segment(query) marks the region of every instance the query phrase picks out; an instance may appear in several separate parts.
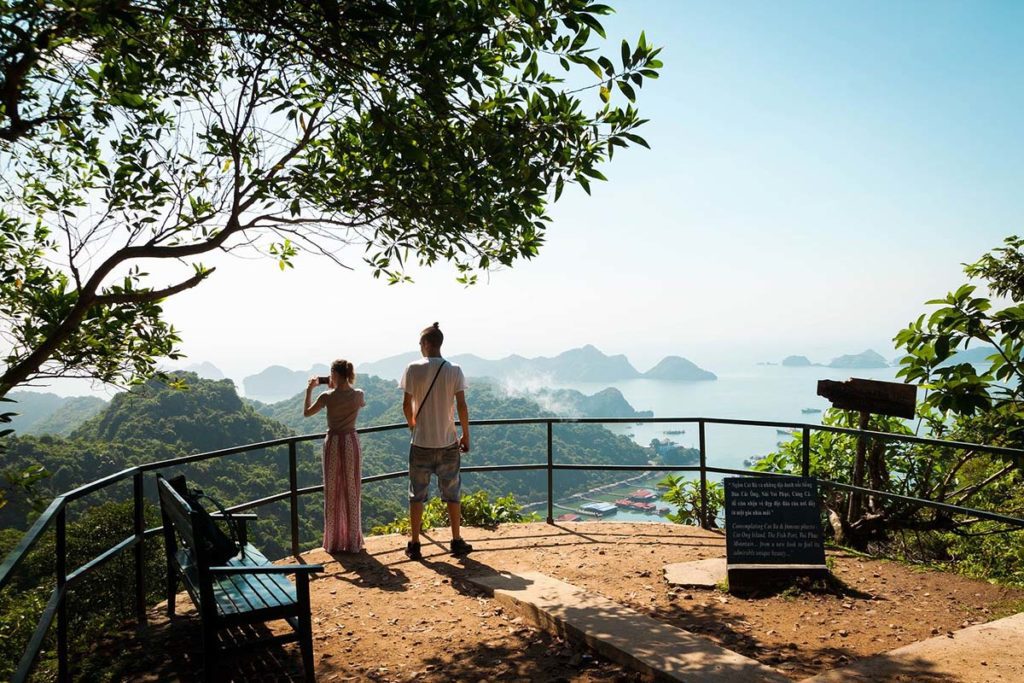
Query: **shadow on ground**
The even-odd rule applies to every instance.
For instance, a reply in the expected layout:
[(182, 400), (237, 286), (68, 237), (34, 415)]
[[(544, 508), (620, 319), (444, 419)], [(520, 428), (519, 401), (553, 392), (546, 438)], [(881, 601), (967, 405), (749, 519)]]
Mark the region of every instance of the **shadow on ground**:
[(334, 553), (330, 555), (333, 560), (338, 563), (340, 569), (336, 571), (328, 571), (316, 580), (327, 578), (348, 582), (358, 587), (373, 587), (388, 591), (403, 591), (407, 589), (408, 579), (404, 572), (399, 568), (390, 563), (386, 564), (375, 556), (364, 551), (359, 553)]
[[(201, 681), (203, 674), (203, 659), (198, 615), (185, 613), (168, 621), (163, 610), (150, 610), (150, 625), (145, 636), (137, 637), (133, 631), (119, 634), (118, 638), (99, 645), (97, 649), (110, 651), (109, 680), (152, 681)], [(301, 657), (297, 644), (280, 644), (241, 650), (223, 657), (214, 676), (214, 680), (261, 683), (304, 681)], [(223, 630), (220, 634), (221, 644), (235, 645), (253, 642), (272, 635), (271, 630), (263, 626), (247, 626)], [(78, 680), (72, 671), (73, 680)]]

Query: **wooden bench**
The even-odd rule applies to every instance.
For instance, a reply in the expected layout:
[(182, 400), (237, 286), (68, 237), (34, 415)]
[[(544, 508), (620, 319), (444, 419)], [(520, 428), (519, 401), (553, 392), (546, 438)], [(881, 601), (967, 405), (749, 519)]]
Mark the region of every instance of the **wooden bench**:
[[(198, 515), (164, 477), (157, 475), (167, 562), (167, 601), (169, 618), (174, 616), (175, 596), (180, 578), (199, 612), (202, 629), (204, 680), (214, 681), (220, 654), (232, 650), (299, 641), (306, 681), (315, 681), (309, 590), (309, 574), (323, 571), (323, 565), (275, 565), (247, 541), (245, 521), (256, 518), (255, 514), (233, 514), (239, 521), (239, 540), (245, 550), (222, 566), (211, 566), (200, 535), (204, 526), (196, 523)], [(286, 619), (294, 632), (253, 640), (239, 646), (223, 647), (218, 645), (217, 631), (234, 626), (264, 622), (277, 619)], [(295, 574), (295, 584), (288, 580), (287, 574)]]

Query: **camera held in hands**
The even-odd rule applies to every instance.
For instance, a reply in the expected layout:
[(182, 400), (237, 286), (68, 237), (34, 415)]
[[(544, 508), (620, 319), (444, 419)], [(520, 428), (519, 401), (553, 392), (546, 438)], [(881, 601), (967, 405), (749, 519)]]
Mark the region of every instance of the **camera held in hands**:
[(329, 384), (330, 378), (329, 376), (319, 376), (318, 379), (318, 384), (324, 385)]

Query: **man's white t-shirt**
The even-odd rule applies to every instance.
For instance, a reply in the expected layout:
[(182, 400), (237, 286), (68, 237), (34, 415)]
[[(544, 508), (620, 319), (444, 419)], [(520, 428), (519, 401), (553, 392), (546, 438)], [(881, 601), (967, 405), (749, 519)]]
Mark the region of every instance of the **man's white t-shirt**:
[[(455, 425), (455, 393), (466, 390), (466, 382), (462, 369), (457, 365), (447, 362), (441, 367), (443, 359), (436, 357), (424, 358), (409, 364), (405, 370), (400, 383), (403, 390), (412, 397), (412, 409), (414, 416), (418, 412), (412, 437), (412, 444), (424, 448), (444, 448), (458, 441)], [(436, 374), (437, 378), (421, 410), (420, 406)]]

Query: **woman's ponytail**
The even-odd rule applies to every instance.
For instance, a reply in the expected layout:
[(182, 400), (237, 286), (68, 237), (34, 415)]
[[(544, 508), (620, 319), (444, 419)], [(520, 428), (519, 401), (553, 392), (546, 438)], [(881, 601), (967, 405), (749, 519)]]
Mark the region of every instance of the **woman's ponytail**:
[(331, 371), (338, 374), (338, 376), (346, 380), (351, 384), (355, 384), (355, 377), (354, 366), (350, 361), (339, 359), (333, 362), (331, 366)]

